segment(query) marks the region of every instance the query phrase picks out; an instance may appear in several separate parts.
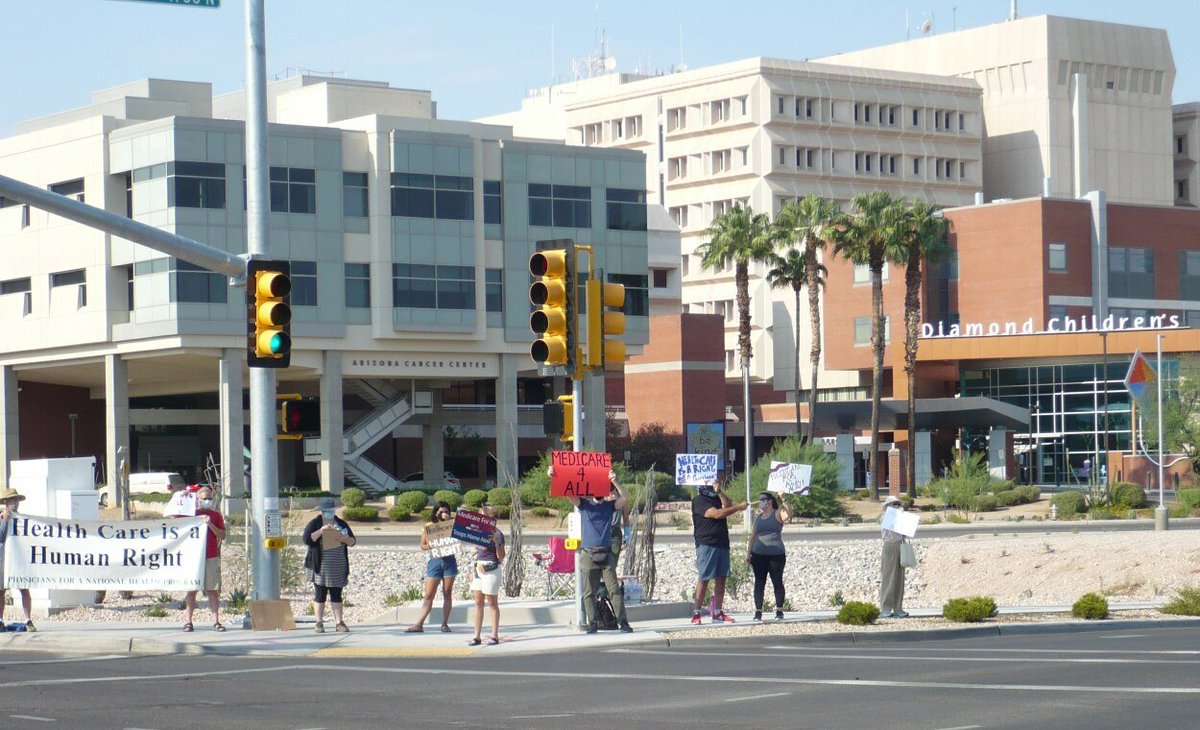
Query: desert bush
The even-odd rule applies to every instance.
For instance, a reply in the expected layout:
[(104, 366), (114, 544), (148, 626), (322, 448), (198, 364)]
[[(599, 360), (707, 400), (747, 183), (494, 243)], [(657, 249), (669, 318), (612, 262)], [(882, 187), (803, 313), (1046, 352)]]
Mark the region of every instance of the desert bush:
[(400, 505), (395, 505), (388, 510), (388, 517), (394, 521), (401, 522), (410, 520), (411, 516), (411, 511)]
[(1128, 517), (1129, 513), (1128, 509), (1121, 507), (1102, 505), (1097, 505), (1088, 509), (1087, 512), (1089, 519), (1098, 520), (1105, 520), (1124, 519)]
[(549, 498), (549, 482), (547, 479), (544, 483), (538, 482), (526, 482), (521, 484), (519, 488), (520, 497), (523, 505), (528, 506), (545, 506)]
[(872, 624), (880, 617), (880, 609), (872, 603), (857, 601), (850, 601), (841, 606), (837, 614), (836, 620), (841, 624), (862, 626)]
[[(752, 500), (766, 490), (771, 460), (813, 465), (810, 491), (808, 495), (787, 495), (796, 516), (826, 519), (843, 516), (847, 512), (841, 501), (843, 493), (838, 487), (838, 467), (836, 461), (818, 446), (802, 443), (798, 437), (793, 436), (775, 441), (771, 449), (756, 462), (751, 471), (751, 488)], [(730, 483), (734, 485), (745, 485), (745, 473), (734, 476)], [(739, 501), (739, 497), (733, 496), (734, 502)]]
[(1035, 486), (1019, 486), (1014, 490), (1021, 495), (1023, 503), (1032, 503), (1036, 502), (1040, 499), (1041, 493), (1039, 488)]
[(968, 598), (953, 598), (943, 606), (943, 617), (950, 621), (971, 623), (980, 622), (997, 614), (997, 607), (993, 598), (985, 596), (977, 596)]
[(1110, 486), (1110, 506), (1132, 509), (1141, 508), (1146, 502), (1146, 494), (1144, 488), (1137, 484), (1129, 482), (1120, 482)]
[(484, 505), (488, 500), (488, 493), (480, 489), (470, 489), (463, 496), (463, 505), (468, 508), (476, 509)]
[(1013, 506), (1023, 502), (1023, 498), (1019, 492), (1015, 490), (1005, 490), (994, 494), (999, 505), (1005, 507)]
[(396, 500), (396, 505), (403, 507), (411, 513), (416, 513), (424, 509), (428, 501), (428, 496), (425, 492), (418, 490), (411, 490), (401, 493)]
[(463, 496), (459, 493), (451, 490), (443, 489), (434, 493), (433, 500), (435, 503), (442, 502), (446, 503), (449, 507), (451, 511), (456, 511), (463, 503)]
[(231, 591), (226, 603), (228, 609), (235, 612), (242, 611), (248, 606), (248, 592), (243, 588), (236, 588)]
[(144, 610), (143, 614), (148, 617), (155, 618), (162, 618), (167, 616), (168, 612), (166, 608), (160, 605), (154, 605)]
[(1098, 593), (1090, 592), (1080, 597), (1072, 606), (1072, 616), (1089, 620), (1098, 620), (1106, 618), (1109, 612), (1108, 600)]
[(352, 508), (364, 506), (366, 501), (366, 495), (364, 491), (358, 488), (350, 487), (343, 490), (341, 497), (344, 506)]
[(342, 517), (348, 521), (357, 521), (361, 522), (374, 521), (378, 518), (378, 509), (374, 507), (359, 506), (361, 507), (347, 507), (342, 510)]
[(968, 504), (968, 509), (973, 512), (991, 512), (996, 510), (999, 504), (996, 496), (989, 494), (979, 494), (970, 500)]
[(1175, 615), (1200, 616), (1200, 588), (1190, 587), (1179, 588), (1177, 595), (1174, 599), (1163, 606), (1160, 610), (1163, 613)]
[(542, 506), (538, 506), (531, 509), (531, 514), (536, 517), (549, 517), (552, 513), (550, 509), (546, 507)]
[(512, 503), (512, 494), (510, 489), (506, 487), (497, 487), (487, 491), (487, 504), (491, 506), (510, 506)]
[(1179, 504), (1185, 506), (1190, 509), (1200, 508), (1200, 489), (1191, 488), (1187, 489), (1179, 489), (1177, 499)]
[(1050, 500), (1052, 506), (1056, 507), (1059, 517), (1069, 517), (1073, 515), (1084, 513), (1086, 506), (1086, 500), (1082, 493), (1074, 491), (1067, 491), (1053, 495)]
[(495, 512), (495, 516), (499, 519), (504, 520), (510, 519), (512, 510), (511, 505), (500, 505), (493, 508)]
[(432, 521), (433, 513), (433, 507), (426, 507), (421, 509), (419, 513), (421, 522), (426, 523)]

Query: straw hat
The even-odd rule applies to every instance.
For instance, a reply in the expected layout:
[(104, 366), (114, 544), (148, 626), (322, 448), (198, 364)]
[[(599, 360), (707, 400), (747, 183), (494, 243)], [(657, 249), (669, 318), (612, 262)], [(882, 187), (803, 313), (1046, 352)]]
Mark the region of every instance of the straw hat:
[(21, 501), (25, 499), (26, 497), (20, 494), (14, 489), (10, 487), (0, 489), (0, 501), (5, 501), (10, 500)]

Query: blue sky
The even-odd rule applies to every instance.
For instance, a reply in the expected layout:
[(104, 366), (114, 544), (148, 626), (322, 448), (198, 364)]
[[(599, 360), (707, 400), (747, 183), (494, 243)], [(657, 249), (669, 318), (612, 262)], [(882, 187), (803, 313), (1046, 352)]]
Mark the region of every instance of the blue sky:
[[(528, 90), (571, 77), (571, 59), (595, 52), (601, 27), (620, 70), (669, 70), (682, 58), (691, 69), (757, 55), (802, 59), (904, 40), (906, 7), (913, 36), (924, 19), (932, 16), (934, 33), (998, 22), (1008, 15), (1009, 0), (900, 1), (714, 0), (440, 0), (267, 0), (267, 66), (269, 78), (304, 69), (388, 82), (397, 87), (431, 89), (442, 119), (469, 119), (515, 109)], [(90, 92), (150, 76), (211, 82), (218, 93), (243, 87), (243, 1), (222, 0), (219, 10), (177, 7), (125, 0), (4, 0), (0, 33), (0, 136), (11, 135), (18, 121), (88, 104)], [(1174, 102), (1200, 101), (1200, 3), (1177, 0), (1024, 0), (1018, 5), (1021, 16), (1053, 14), (1164, 28), (1169, 30), (1177, 71)]]

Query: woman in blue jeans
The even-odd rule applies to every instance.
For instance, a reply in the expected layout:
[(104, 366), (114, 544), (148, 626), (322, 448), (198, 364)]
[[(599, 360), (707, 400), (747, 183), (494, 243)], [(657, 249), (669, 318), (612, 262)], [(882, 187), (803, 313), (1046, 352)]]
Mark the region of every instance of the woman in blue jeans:
[[(431, 612), (433, 603), (439, 584), (441, 585), (443, 598), (441, 631), (448, 634), (451, 630), (449, 624), (453, 598), (453, 588), (458, 571), (456, 555), (439, 556), (429, 555), (426, 564), (423, 602), (421, 612), (416, 622), (405, 630), (406, 633), (423, 633), (423, 624)], [(434, 509), (431, 522), (426, 525), (422, 532), (421, 549), (429, 552), (433, 548), (428, 539), (428, 528), (439, 522), (453, 520), (453, 513), (445, 502), (439, 502)]]

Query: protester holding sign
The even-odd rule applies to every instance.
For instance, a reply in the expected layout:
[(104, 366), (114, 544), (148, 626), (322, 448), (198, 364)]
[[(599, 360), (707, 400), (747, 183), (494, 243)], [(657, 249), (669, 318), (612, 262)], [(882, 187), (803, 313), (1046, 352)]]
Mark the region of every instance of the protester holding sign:
[[(906, 618), (909, 614), (903, 610), (905, 569), (901, 564), (901, 546), (907, 539), (903, 534), (881, 526), (882, 549), (881, 564), (881, 579), (879, 599), (881, 615), (896, 618)], [(884, 501), (885, 517), (888, 510), (901, 510), (901, 500), (894, 496), (888, 496)]]
[(434, 509), (431, 522), (426, 524), (422, 531), (421, 549), (428, 552), (426, 565), (424, 593), (421, 611), (416, 622), (404, 631), (407, 633), (423, 633), (423, 624), (431, 612), (434, 597), (440, 584), (442, 588), (443, 599), (441, 632), (450, 633), (449, 621), (453, 600), (453, 587), (458, 571), (456, 555), (451, 550), (450, 554), (442, 554), (447, 551), (439, 545), (437, 550), (431, 542), (431, 534), (446, 533), (447, 537), (433, 539), (437, 542), (447, 541), (454, 543), (453, 539), (448, 537), (452, 521), (453, 514), (446, 502), (439, 502)]
[(775, 494), (764, 492), (759, 497), (759, 508), (753, 524), (747, 555), (754, 574), (754, 599), (755, 607), (754, 620), (761, 620), (766, 580), (769, 575), (774, 591), (776, 612), (774, 617), (781, 621), (784, 617), (783, 608), (785, 591), (783, 581), (783, 573), (786, 562), (786, 554), (782, 538), (782, 527), (792, 515), (785, 499), (781, 507)]
[[(221, 633), (226, 630), (219, 617), (221, 574), (220, 543), (225, 538), (226, 530), (222, 515), (213, 509), (215, 504), (212, 489), (204, 485), (195, 493), (196, 503), (195, 515), (201, 519), (205, 527), (206, 544), (203, 588), (208, 600), (208, 604), (213, 616), (213, 629)], [(190, 591), (185, 596), (185, 623), (183, 629), (186, 633), (193, 631), (193, 616), (196, 604), (197, 591)]]
[[(609, 494), (601, 498), (589, 497), (569, 497), (570, 501), (579, 511), (581, 519), (581, 551), (579, 555), (579, 568), (582, 575), (582, 600), (585, 617), (586, 632), (591, 635), (597, 632), (598, 603), (597, 598), (599, 583), (602, 578), (611, 601), (619, 630), (625, 633), (633, 632), (628, 622), (624, 602), (624, 594), (616, 572), (620, 544), (614, 551), (614, 520), (620, 520), (627, 502), (627, 495), (615, 472), (610, 470), (608, 474), (610, 485)], [(551, 466), (548, 473), (553, 480), (555, 467)]]
[[(11, 488), (0, 489), (0, 631), (4, 631), (3, 614), (5, 603), (6, 586), (5, 567), (5, 546), (8, 533), (9, 521), (18, 511), (18, 504), (26, 498)], [(24, 628), (26, 632), (35, 632), (36, 628), (31, 619), (32, 601), (29, 589), (20, 588), (21, 602), (25, 619)]]
[(348, 547), (356, 544), (354, 533), (346, 522), (337, 517), (333, 500), (325, 497), (318, 504), (319, 514), (306, 525), (303, 532), (303, 541), (307, 548), (305, 563), (306, 572), (314, 587), (314, 602), (317, 633), (324, 633), (324, 617), (326, 598), (330, 601), (337, 632), (349, 632), (343, 618), (343, 588), (347, 585), (349, 572)]
[(713, 486), (703, 485), (697, 487), (697, 495), (692, 501), (693, 529), (697, 555), (696, 562), (698, 577), (695, 593), (695, 601), (692, 624), (701, 624), (701, 607), (707, 595), (709, 581), (714, 581), (714, 609), (711, 620), (715, 623), (733, 623), (734, 619), (726, 615), (723, 610), (725, 583), (730, 571), (730, 547), (727, 518), (747, 508), (748, 502), (733, 504), (728, 497)]
[[(490, 609), (492, 621), (492, 633), (486, 642), (490, 646), (499, 644), (498, 634), (500, 617), (498, 595), (502, 580), (502, 564), (505, 557), (505, 541), (503, 532), (497, 527), (491, 534), (488, 545), (477, 547), (473, 568), (473, 577), (471, 585), (475, 605), (474, 624), (474, 638), (468, 643), (473, 646), (480, 646), (483, 618), (483, 613), (485, 602)], [(495, 517), (495, 508), (483, 507), (482, 513), (491, 518)]]

